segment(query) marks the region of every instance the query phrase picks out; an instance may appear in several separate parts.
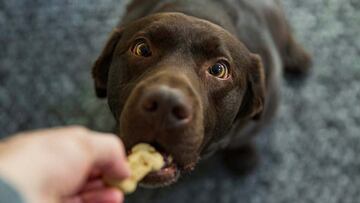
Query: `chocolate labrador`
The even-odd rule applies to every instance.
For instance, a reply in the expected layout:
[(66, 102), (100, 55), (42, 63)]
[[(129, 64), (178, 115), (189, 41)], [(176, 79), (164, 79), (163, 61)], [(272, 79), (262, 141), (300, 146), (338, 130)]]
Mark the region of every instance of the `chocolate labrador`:
[(117, 123), (116, 133), (120, 136), (128, 149), (140, 142), (150, 143), (162, 153), (167, 164), (161, 171), (149, 174), (142, 182), (146, 185), (155, 186), (167, 185), (176, 181), (182, 172), (192, 171), (199, 160), (212, 154), (217, 151), (222, 150), (229, 163), (240, 171), (253, 165), (255, 152), (251, 139), (262, 127), (270, 121), (276, 111), (280, 85), (283, 70), (298, 74), (306, 73), (310, 66), (310, 57), (294, 39), (279, 2), (275, 0), (195, 0), (133, 0), (129, 5), (122, 21), (114, 30), (93, 68), (93, 74), (97, 96), (108, 99), (108, 103)]

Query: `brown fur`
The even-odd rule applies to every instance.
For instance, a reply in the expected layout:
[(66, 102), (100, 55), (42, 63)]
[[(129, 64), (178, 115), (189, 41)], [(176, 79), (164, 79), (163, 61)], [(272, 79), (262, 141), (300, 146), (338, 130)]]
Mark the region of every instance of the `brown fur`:
[[(277, 102), (282, 61), (286, 69), (297, 73), (307, 72), (310, 62), (310, 57), (294, 40), (277, 1), (271, 7), (259, 0), (240, 0), (236, 1), (228, 0), (221, 3), (217, 1), (205, 0), (191, 2), (184, 0), (155, 0), (143, 1), (135, 0), (129, 7), (122, 24), (116, 28), (93, 68), (96, 92), (99, 97), (107, 97), (118, 126), (117, 132), (128, 148), (139, 142), (157, 143), (173, 156), (181, 170), (192, 170), (199, 158), (223, 149), (238, 153), (246, 151), (247, 155), (251, 152), (250, 141), (259, 129), (271, 120), (275, 112)], [(191, 122), (181, 126), (172, 128), (157, 119), (151, 119), (139, 109), (139, 103), (148, 89), (157, 85), (161, 85), (181, 91), (191, 110)], [(219, 80), (207, 74), (207, 68), (212, 66), (220, 58), (226, 58), (230, 64), (231, 79)], [(130, 52), (135, 40), (140, 37), (146, 39), (152, 50), (152, 56), (147, 58), (139, 57)], [(241, 150), (244, 146), (247, 150)], [(212, 15), (216, 11), (216, 16)]]

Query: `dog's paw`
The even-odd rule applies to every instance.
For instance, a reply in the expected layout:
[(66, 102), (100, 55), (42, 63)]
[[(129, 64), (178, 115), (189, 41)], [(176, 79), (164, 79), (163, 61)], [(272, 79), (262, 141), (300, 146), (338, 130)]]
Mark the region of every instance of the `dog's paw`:
[(304, 77), (308, 75), (311, 70), (312, 64), (312, 59), (310, 54), (299, 44), (295, 41), (292, 41), (284, 51), (283, 56), (285, 74), (288, 75), (300, 77)]

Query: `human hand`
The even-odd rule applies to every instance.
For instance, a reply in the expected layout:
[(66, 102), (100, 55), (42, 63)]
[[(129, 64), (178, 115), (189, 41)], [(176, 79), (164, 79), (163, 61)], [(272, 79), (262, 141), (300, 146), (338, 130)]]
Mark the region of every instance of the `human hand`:
[(113, 135), (94, 132), (81, 127), (69, 127), (67, 128), (50, 129), (19, 134), (11, 138), (0, 143), (0, 176), (13, 185), (23, 196), (26, 202), (35, 203), (57, 203), (61, 202), (70, 203), (114, 203), (123, 202), (123, 194), (114, 188), (107, 187), (103, 183), (102, 178), (107, 178), (117, 180), (122, 180), (130, 175), (130, 172), (127, 164), (123, 145), (119, 138)]

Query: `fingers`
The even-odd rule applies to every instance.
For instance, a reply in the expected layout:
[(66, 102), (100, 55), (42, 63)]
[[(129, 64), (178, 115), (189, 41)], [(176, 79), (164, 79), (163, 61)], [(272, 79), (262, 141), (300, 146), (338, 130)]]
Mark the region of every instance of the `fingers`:
[(92, 190), (96, 190), (99, 189), (104, 188), (107, 186), (104, 183), (104, 181), (100, 179), (96, 179), (98, 180), (94, 180), (87, 183), (83, 187), (80, 193)]
[(117, 190), (113, 188), (105, 188), (105, 189), (93, 191), (86, 193), (82, 194), (82, 199), (84, 203), (116, 203), (123, 202), (124, 197), (122, 193)]
[(124, 199), (124, 197), (122, 193), (117, 190), (113, 188), (102, 188), (104, 189), (97, 190), (93, 190), (77, 195), (79, 196), (69, 198), (64, 202), (66, 203), (122, 203)]
[[(88, 130), (88, 129), (81, 127), (73, 126), (75, 127), (70, 127), (53, 130), (42, 131), (43, 134), (49, 134), (49, 131), (60, 136), (52, 136), (52, 138), (57, 139), (56, 137), (62, 137), (66, 136), (68, 140), (77, 140), (79, 147), (83, 147), (82, 148), (88, 156), (88, 161), (90, 161), (91, 169), (92, 170), (90, 176), (98, 175), (99, 174), (108, 178), (119, 180), (123, 179), (130, 176), (130, 171), (127, 162), (123, 144), (120, 139), (116, 136), (112, 134), (101, 133)], [(95, 174), (93, 170), (97, 170)]]
[(102, 175), (108, 178), (119, 180), (121, 180), (129, 176), (130, 176), (130, 171), (127, 162), (123, 144), (122, 143), (119, 138), (113, 135), (107, 134), (102, 134), (94, 133), (90, 140), (89, 138), (90, 144), (90, 148), (95, 168), (100, 169)]

